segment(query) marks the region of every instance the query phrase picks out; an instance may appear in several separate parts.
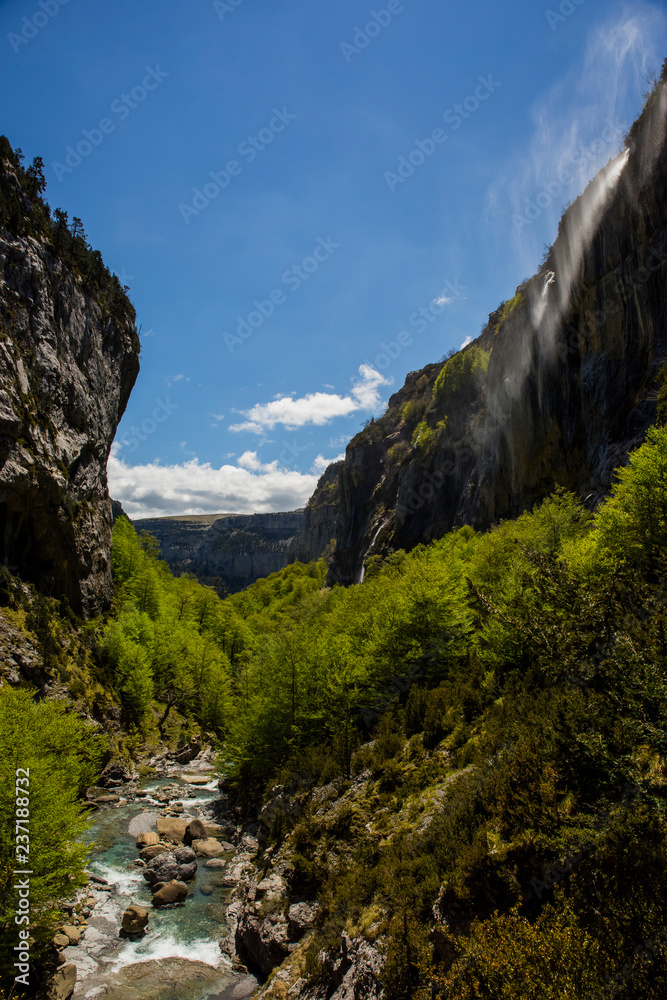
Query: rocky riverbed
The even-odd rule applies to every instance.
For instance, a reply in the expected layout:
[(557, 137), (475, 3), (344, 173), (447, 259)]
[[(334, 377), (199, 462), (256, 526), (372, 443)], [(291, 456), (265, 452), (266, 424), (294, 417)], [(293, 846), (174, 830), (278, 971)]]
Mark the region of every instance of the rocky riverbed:
[(100, 787), (89, 790), (88, 797), (96, 810), (88, 836), (96, 846), (89, 865), (91, 882), (65, 905), (63, 926), (53, 942), (59, 951), (60, 969), (55, 982), (57, 999), (92, 1000), (243, 1000), (253, 993), (258, 980), (220, 948), (220, 941), (228, 937), (227, 911), (230, 893), (228, 870), (248, 855), (248, 845), (221, 800), (212, 752), (203, 750), (185, 763), (172, 757), (157, 757), (147, 762), (156, 773), (140, 782), (116, 764), (106, 770)]

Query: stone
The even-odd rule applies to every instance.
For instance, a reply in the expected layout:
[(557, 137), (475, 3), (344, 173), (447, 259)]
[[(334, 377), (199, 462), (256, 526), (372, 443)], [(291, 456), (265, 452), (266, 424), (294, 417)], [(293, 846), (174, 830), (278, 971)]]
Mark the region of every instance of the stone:
[(62, 966), (55, 974), (51, 981), (50, 992), (50, 1000), (65, 1000), (72, 995), (76, 983), (77, 975), (76, 965), (69, 963)]
[(174, 856), (179, 864), (189, 864), (196, 861), (196, 855), (192, 848), (187, 846), (185, 846), (174, 850)]
[(213, 838), (202, 839), (193, 841), (192, 846), (197, 857), (210, 858), (215, 858), (224, 853), (224, 848), (220, 842)]
[(58, 950), (62, 950), (70, 945), (70, 942), (68, 936), (62, 933), (59, 933), (54, 936), (53, 940), (53, 944)]
[(172, 880), (167, 883), (162, 885), (153, 896), (153, 905), (157, 907), (185, 901), (188, 895), (188, 889), (184, 882), (176, 880)]
[(141, 907), (136, 905), (132, 905), (126, 909), (123, 915), (121, 924), (122, 928), (127, 934), (136, 935), (144, 933), (149, 921), (149, 916), (148, 911)]
[(161, 843), (143, 848), (140, 853), (140, 860), (146, 862), (155, 858), (164, 853), (168, 853), (173, 849), (173, 845)]
[(209, 886), (200, 886), (200, 893), (205, 896), (209, 896), (212, 895), (213, 891), (213, 887)]
[(113, 794), (109, 794), (107, 795), (98, 796), (94, 801), (98, 804), (107, 804), (118, 803), (120, 800), (120, 796)]
[(66, 924), (61, 929), (61, 933), (68, 938), (70, 945), (77, 945), (81, 938), (81, 930), (72, 924)]
[(157, 832), (149, 831), (151, 832), (143, 832), (138, 834), (137, 839), (137, 847), (140, 848), (157, 845), (161, 841)]
[(189, 848), (185, 848), (186, 855), (190, 860), (180, 863), (174, 853), (164, 852), (146, 863), (142, 873), (146, 881), (151, 885), (161, 882), (167, 882), (171, 880), (188, 881), (195, 876), (197, 865), (193, 852)]
[(224, 868), (228, 863), (227, 861), (221, 858), (214, 858), (209, 860), (204, 863), (204, 867), (209, 868)]
[(317, 905), (311, 905), (304, 902), (300, 902), (289, 907), (288, 916), (288, 921), (290, 932), (294, 935), (300, 935), (314, 926), (318, 908)]
[(213, 775), (193, 775), (183, 774), (180, 779), (188, 784), (196, 786), (201, 786), (210, 783), (213, 779)]
[(161, 841), (166, 841), (175, 844), (179, 844), (183, 843), (187, 827), (191, 819), (166, 817), (159, 816), (157, 820), (157, 832)]
[(207, 835), (206, 829), (202, 821), (198, 819), (195, 819), (190, 822), (186, 826), (183, 838), (183, 842), (187, 845), (192, 844), (193, 840), (201, 840), (206, 839)]

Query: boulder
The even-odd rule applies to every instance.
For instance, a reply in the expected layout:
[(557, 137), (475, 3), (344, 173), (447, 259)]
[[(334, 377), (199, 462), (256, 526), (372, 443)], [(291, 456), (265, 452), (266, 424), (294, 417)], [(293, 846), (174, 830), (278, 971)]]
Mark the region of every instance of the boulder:
[(53, 944), (59, 951), (69, 946), (70, 942), (66, 934), (59, 933), (54, 936), (53, 940)]
[(192, 846), (197, 857), (210, 858), (215, 858), (224, 853), (224, 849), (221, 843), (217, 840), (213, 838), (201, 839), (193, 841)]
[(310, 905), (304, 902), (300, 902), (289, 907), (288, 916), (288, 925), (292, 936), (299, 936), (314, 926), (318, 908), (316, 904)]
[(155, 858), (164, 853), (167, 853), (173, 850), (173, 845), (162, 843), (159, 844), (143, 848), (140, 853), (140, 859), (146, 862)]
[(195, 786), (202, 786), (210, 783), (213, 779), (213, 775), (202, 775), (182, 774), (180, 779), (189, 784)]
[(221, 858), (214, 858), (205, 862), (205, 868), (222, 868), (226, 866), (228, 862)]
[(58, 970), (51, 981), (50, 992), (49, 990), (50, 1000), (66, 1000), (73, 992), (76, 983), (77, 973), (76, 966), (71, 963), (67, 963)]
[(186, 845), (190, 845), (195, 840), (205, 840), (208, 834), (202, 821), (198, 819), (195, 819), (187, 824), (184, 835), (183, 841)]
[(116, 760), (108, 763), (97, 782), (100, 787), (112, 787), (118, 784), (129, 783), (132, 779), (132, 774), (124, 762)]
[(194, 851), (188, 845), (177, 849), (173, 852), (177, 862), (181, 865), (189, 864), (196, 861), (196, 856)]
[(120, 802), (120, 797), (115, 794), (109, 794), (100, 796), (99, 796), (94, 800), (96, 804), (111, 804)]
[(168, 817), (164, 816), (157, 819), (157, 832), (161, 841), (166, 841), (175, 844), (179, 844), (183, 843), (186, 829), (191, 819)]
[(173, 755), (173, 759), (178, 763), (183, 764), (188, 764), (198, 756), (202, 748), (202, 743), (194, 739), (190, 745), (183, 748)]
[[(164, 852), (148, 862), (142, 872), (143, 876), (150, 885), (154, 885), (159, 882), (168, 882), (172, 880), (187, 881), (193, 878), (196, 872), (197, 864), (194, 858), (187, 862), (181, 863), (172, 852)], [(190, 857), (193, 853), (189, 849), (185, 849)]]
[(137, 847), (141, 848), (149, 846), (153, 846), (159, 844), (160, 840), (158, 833), (150, 831), (152, 832), (143, 832), (138, 834), (137, 839)]
[(134, 935), (143, 934), (149, 921), (149, 912), (140, 906), (132, 905), (125, 910), (122, 919), (122, 928), (127, 934)]
[(81, 930), (76, 926), (67, 924), (63, 926), (60, 932), (68, 938), (70, 945), (77, 945), (81, 938)]
[(167, 883), (162, 885), (153, 896), (153, 905), (157, 907), (185, 901), (188, 895), (188, 889), (184, 882), (176, 880), (172, 880)]

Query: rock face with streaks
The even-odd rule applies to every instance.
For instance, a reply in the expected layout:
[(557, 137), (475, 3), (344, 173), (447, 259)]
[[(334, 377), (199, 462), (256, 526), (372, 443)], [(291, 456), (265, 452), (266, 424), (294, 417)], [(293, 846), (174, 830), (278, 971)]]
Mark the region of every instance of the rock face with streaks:
[(109, 605), (112, 593), (110, 566), (111, 508), (107, 487), (106, 466), (114, 436), (139, 370), (139, 345), (133, 308), (119, 285), (81, 237), (72, 237), (66, 226), (53, 224), (31, 178), (12, 157), (10, 145), (3, 138), (0, 157), (0, 560), (45, 594), (67, 599), (75, 610), (91, 617)]

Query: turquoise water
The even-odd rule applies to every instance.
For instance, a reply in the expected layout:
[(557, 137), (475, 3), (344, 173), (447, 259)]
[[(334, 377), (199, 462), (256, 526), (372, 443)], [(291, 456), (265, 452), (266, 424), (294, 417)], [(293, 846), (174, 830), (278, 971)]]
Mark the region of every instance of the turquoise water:
[[(230, 890), (222, 886), (224, 868), (205, 868), (204, 861), (199, 860), (196, 878), (188, 883), (190, 894), (184, 904), (156, 909), (151, 906), (152, 895), (139, 867), (132, 865), (139, 855), (135, 837), (127, 832), (130, 822), (142, 813), (160, 813), (150, 801), (138, 800), (120, 808), (108, 808), (95, 813), (86, 839), (97, 846), (88, 866), (91, 872), (104, 878), (117, 889), (111, 898), (124, 908), (133, 904), (143, 906), (151, 913), (146, 935), (139, 941), (118, 939), (118, 946), (105, 958), (111, 961), (113, 971), (136, 962), (173, 957), (195, 959), (219, 967), (222, 957), (218, 942), (227, 932), (225, 916)], [(179, 784), (194, 791), (196, 797), (182, 800), (188, 814), (198, 815), (198, 808), (216, 798), (215, 783), (211, 781), (211, 787), (195, 788), (170, 777), (160, 782), (147, 782), (142, 785), (150, 792), (165, 784)], [(210, 894), (203, 893), (201, 889), (210, 890)]]

